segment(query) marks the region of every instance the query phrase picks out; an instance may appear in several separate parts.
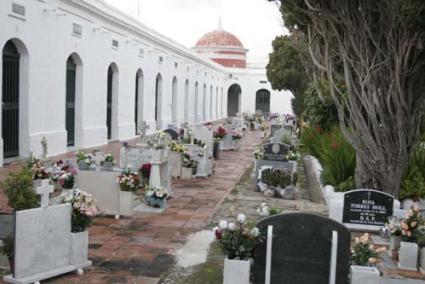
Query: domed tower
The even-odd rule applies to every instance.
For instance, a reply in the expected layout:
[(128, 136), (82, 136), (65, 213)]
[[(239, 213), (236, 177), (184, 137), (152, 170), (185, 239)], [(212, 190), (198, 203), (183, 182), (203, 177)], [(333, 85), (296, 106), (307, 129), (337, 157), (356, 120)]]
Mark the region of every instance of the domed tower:
[(226, 67), (235, 68), (246, 68), (246, 55), (249, 50), (245, 49), (240, 40), (234, 35), (228, 32), (223, 30), (222, 26), (220, 21), (218, 29), (208, 33), (201, 37), (197, 42), (194, 48), (197, 52), (210, 59)]

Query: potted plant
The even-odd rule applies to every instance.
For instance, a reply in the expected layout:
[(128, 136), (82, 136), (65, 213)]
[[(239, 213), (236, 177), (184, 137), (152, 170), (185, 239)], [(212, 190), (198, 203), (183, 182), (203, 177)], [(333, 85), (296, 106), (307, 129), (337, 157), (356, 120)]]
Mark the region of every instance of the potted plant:
[(142, 180), (141, 182), (144, 184), (149, 184), (150, 175), (152, 166), (150, 163), (146, 163), (142, 165), (139, 170), (140, 174), (141, 174)]
[(101, 165), (104, 171), (113, 171), (113, 168), (115, 164), (115, 161), (112, 155), (113, 154), (103, 154), (103, 160), (101, 161)]
[(374, 283), (379, 284), (379, 279), (380, 275), (379, 272), (375, 266), (380, 253), (385, 252), (385, 247), (375, 249), (373, 245), (369, 243), (369, 235), (370, 234), (366, 233), (360, 237), (356, 237), (354, 247), (353, 247), (350, 260), (351, 260), (351, 265), (350, 269), (351, 281), (352, 284), (363, 284), (364, 279), (368, 279), (369, 283)]
[(417, 206), (412, 206), (406, 213), (406, 219), (401, 221), (400, 224), (402, 240), (400, 244), (399, 256), (399, 260), (398, 267), (406, 270), (417, 271), (418, 251), (418, 246), (415, 242), (415, 231), (419, 226), (423, 222)]
[(84, 171), (90, 170), (91, 167), (95, 162), (93, 158), (93, 155), (89, 153), (87, 154), (86, 154), (82, 151), (77, 151), (76, 153), (76, 157), (79, 170), (86, 170)]
[(183, 155), (182, 174), (182, 178), (184, 179), (188, 179), (192, 178), (192, 176), (196, 174), (197, 168), (197, 161), (193, 159), (192, 155), (188, 152), (185, 152)]
[(136, 191), (140, 188), (140, 180), (136, 172), (131, 172), (129, 169), (124, 171), (118, 176), (117, 181), (120, 186), (119, 199), (119, 208), (120, 214), (125, 215), (131, 215), (134, 203), (135, 198), (134, 193)]
[(97, 215), (98, 211), (91, 194), (77, 189), (73, 190), (73, 194), (63, 200), (64, 203), (71, 203), (72, 208), (71, 221), (70, 250), (70, 265), (81, 264), (87, 262), (88, 256), (88, 231), (86, 230), (91, 224), (93, 218)]
[(31, 169), (31, 171), (33, 182), (33, 186), (35, 187), (40, 185), (41, 184), (41, 180), (46, 179), (48, 179), (50, 176), (49, 172), (47, 170), (43, 165), (40, 159), (34, 158), (33, 163), (30, 169)]
[(145, 199), (148, 205), (149, 205), (156, 208), (165, 208), (166, 204), (166, 200), (168, 196), (168, 193), (166, 189), (162, 188), (148, 188), (145, 192)]
[(416, 229), (414, 233), (416, 241), (420, 249), (419, 252), (419, 269), (422, 274), (425, 274), (425, 225), (422, 224)]
[[(8, 201), (8, 206), (15, 211), (25, 210), (39, 207), (39, 202), (40, 198), (33, 190), (33, 173), (29, 168), (23, 167), (20, 172), (16, 173), (10, 173), (6, 179), (0, 185), (3, 189)], [(4, 245), (2, 251), (9, 259), (10, 269), (13, 275), (14, 263), (14, 237), (15, 236), (11, 235), (4, 240)]]
[(58, 180), (58, 183), (59, 185), (63, 190), (64, 195), (72, 195), (72, 191), (74, 188), (76, 184), (76, 171), (72, 169), (69, 170), (71, 171), (63, 171)]
[(225, 284), (231, 284), (236, 274), (240, 278), (242, 283), (249, 283), (251, 261), (255, 247), (263, 240), (258, 228), (249, 226), (246, 222), (246, 216), (243, 214), (239, 214), (235, 222), (229, 222), (225, 220), (220, 221), (219, 226), (215, 227), (214, 230), (215, 237), (219, 244), (220, 248), (225, 255), (224, 265), (223, 282)]

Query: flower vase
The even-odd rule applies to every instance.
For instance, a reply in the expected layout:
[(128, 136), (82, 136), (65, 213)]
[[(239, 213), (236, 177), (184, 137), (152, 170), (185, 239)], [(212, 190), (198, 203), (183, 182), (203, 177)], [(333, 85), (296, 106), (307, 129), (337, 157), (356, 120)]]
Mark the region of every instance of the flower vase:
[(135, 197), (133, 192), (131, 191), (126, 191), (120, 190), (119, 193), (119, 215), (130, 216), (132, 215), (132, 213), (134, 205), (134, 201)]
[(391, 235), (390, 238), (390, 249), (389, 253), (391, 253), (393, 251), (398, 251), (400, 247), (401, 240), (401, 236), (397, 236)]
[(166, 207), (166, 198), (161, 198), (163, 199), (157, 198), (155, 198), (151, 196), (146, 196), (145, 199), (148, 205), (155, 208), (161, 208), (161, 209)]
[(79, 161), (78, 164), (78, 169), (82, 171), (88, 171), (90, 167), (88, 163), (87, 165), (87, 163), (83, 161)]
[(422, 247), (419, 252), (420, 252), (419, 260), (419, 264), (420, 268), (419, 269), (422, 274), (425, 274), (425, 247)]
[(418, 253), (419, 249), (417, 244), (416, 243), (408, 242), (403, 242), (403, 241), (400, 243), (398, 269), (402, 269), (412, 271), (417, 271), (418, 261)]
[(223, 282), (223, 284), (249, 284), (250, 282), (250, 270), (251, 262), (248, 260), (240, 260), (230, 259), (226, 258), (224, 261)]
[(72, 233), (70, 235), (70, 264), (72, 265), (83, 264), (87, 262), (88, 260), (88, 231), (82, 231), (84, 232)]
[(350, 268), (350, 272), (351, 284), (379, 284), (380, 282), (380, 274), (377, 268), (376, 267), (356, 266), (352, 265)]

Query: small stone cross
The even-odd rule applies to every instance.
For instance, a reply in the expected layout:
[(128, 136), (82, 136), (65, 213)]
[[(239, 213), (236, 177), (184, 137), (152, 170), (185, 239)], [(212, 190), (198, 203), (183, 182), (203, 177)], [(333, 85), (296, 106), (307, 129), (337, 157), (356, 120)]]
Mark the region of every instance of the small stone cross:
[(142, 137), (144, 138), (146, 135), (146, 130), (149, 129), (149, 125), (146, 124), (146, 121), (142, 121), (140, 126), (138, 126), (138, 132), (140, 132)]
[(100, 167), (101, 162), (104, 158), (103, 157), (103, 153), (99, 151), (95, 152), (94, 155), (93, 160), (95, 161), (96, 169), (97, 172)]
[(53, 192), (54, 190), (54, 186), (50, 185), (48, 179), (42, 179), (41, 181), (41, 185), (36, 187), (35, 191), (36, 193), (37, 194), (41, 196), (41, 207), (43, 208), (47, 208), (49, 205), (49, 194)]

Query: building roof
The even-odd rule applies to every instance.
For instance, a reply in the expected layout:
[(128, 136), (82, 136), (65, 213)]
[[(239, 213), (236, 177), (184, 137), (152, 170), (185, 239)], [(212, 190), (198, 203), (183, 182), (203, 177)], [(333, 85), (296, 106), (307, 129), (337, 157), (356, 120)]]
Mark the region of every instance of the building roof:
[(244, 48), (240, 40), (234, 35), (228, 32), (221, 29), (218, 29), (213, 31), (206, 34), (200, 38), (196, 44), (196, 47), (237, 47)]

